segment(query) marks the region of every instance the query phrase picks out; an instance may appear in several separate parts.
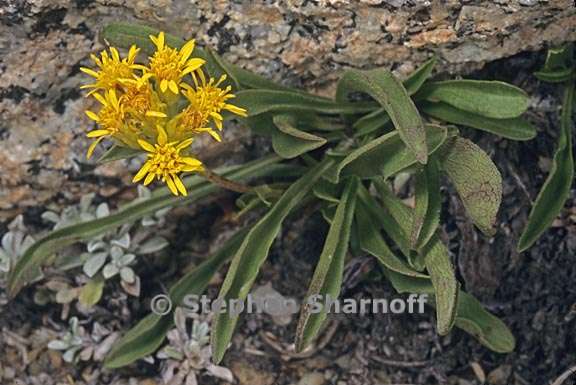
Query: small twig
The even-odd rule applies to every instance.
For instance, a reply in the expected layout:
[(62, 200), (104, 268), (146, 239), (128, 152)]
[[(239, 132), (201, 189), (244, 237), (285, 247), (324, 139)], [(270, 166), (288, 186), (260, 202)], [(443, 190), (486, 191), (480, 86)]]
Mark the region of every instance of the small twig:
[(206, 179), (215, 184), (225, 189), (240, 193), (246, 193), (252, 191), (251, 187), (228, 179), (217, 174), (206, 168), (202, 173), (202, 174)]
[(294, 351), (294, 345), (292, 344), (288, 347), (281, 346), (283, 345), (278, 342), (276, 336), (270, 333), (260, 332), (259, 334), (263, 341), (280, 354), (282, 359), (286, 361), (294, 359), (301, 359), (308, 358), (314, 355), (319, 351), (325, 348), (334, 336), (338, 328), (339, 324), (339, 320), (334, 320), (328, 327), (324, 334), (322, 336), (317, 344), (311, 346), (303, 351), (298, 353)]
[(572, 375), (574, 375), (576, 378), (576, 365), (570, 368), (560, 375), (551, 385), (561, 385)]
[(402, 361), (390, 360), (382, 358), (378, 356), (372, 356), (371, 358), (375, 361), (383, 365), (396, 367), (407, 368), (424, 367), (429, 365), (431, 361)]

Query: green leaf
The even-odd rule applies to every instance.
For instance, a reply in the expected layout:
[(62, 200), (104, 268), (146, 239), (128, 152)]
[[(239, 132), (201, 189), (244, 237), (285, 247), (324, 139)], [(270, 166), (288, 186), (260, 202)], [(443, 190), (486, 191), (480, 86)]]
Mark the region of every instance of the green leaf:
[[(347, 253), (356, 198), (356, 190), (358, 186), (357, 178), (350, 178), (347, 182), (333, 219), (321, 254), (305, 298), (309, 299), (319, 295), (323, 301), (329, 296), (333, 299), (337, 299), (340, 293), (345, 258)], [(303, 351), (315, 338), (320, 330), (327, 316), (328, 309), (324, 308), (318, 312), (313, 312), (312, 305), (306, 301), (302, 307), (296, 333), (296, 351)]]
[(333, 184), (324, 179), (320, 179), (313, 188), (313, 192), (316, 197), (322, 200), (332, 203), (339, 203), (340, 201), (341, 189), (341, 185)]
[[(47, 260), (49, 256), (69, 245), (84, 239), (88, 239), (116, 228), (126, 223), (132, 222), (163, 208), (185, 204), (210, 195), (218, 191), (219, 187), (210, 183), (198, 175), (185, 178), (185, 184), (190, 192), (187, 197), (174, 197), (166, 187), (156, 189), (151, 198), (134, 202), (120, 209), (115, 213), (106, 217), (65, 227), (52, 232), (39, 240), (26, 250), (22, 257), (18, 260), (8, 277), (8, 291), (12, 297), (16, 295), (21, 288), (33, 279), (41, 275), (40, 268)], [(281, 159), (275, 156), (270, 156), (227, 171), (220, 171), (224, 176), (237, 180), (260, 177), (272, 173), (278, 165), (274, 165)]]
[(356, 213), (356, 217), (360, 247), (364, 251), (374, 256), (378, 261), (389, 269), (398, 273), (410, 276), (428, 278), (428, 276), (417, 271), (411, 268), (393, 253), (388, 246), (379, 231), (380, 227), (376, 219), (365, 206), (367, 202), (360, 200), (357, 204)]
[(340, 101), (346, 100), (349, 93), (354, 92), (364, 92), (371, 96), (380, 103), (390, 117), (402, 140), (413, 153), (418, 162), (423, 164), (427, 162), (428, 153), (426, 139), (426, 133), (424, 125), (416, 107), (402, 84), (390, 71), (383, 69), (367, 71), (350, 70), (344, 73), (337, 86), (336, 98)]
[(487, 154), (479, 147), (468, 139), (460, 138), (455, 138), (451, 144), (446, 146), (446, 151), (443, 155), (441, 165), (455, 187), (465, 207), (468, 214), (479, 229), (485, 234), (491, 236), (496, 232), (493, 228), (502, 197), (502, 178), (497, 168)]
[[(418, 259), (412, 262), (416, 269), (420, 269), (422, 262), (430, 275), (436, 297), (437, 327), (439, 334), (446, 334), (453, 326), (458, 293), (459, 285), (455, 277), (453, 268), (449, 257), (449, 253), (446, 247), (440, 240), (435, 233), (431, 238), (430, 242), (419, 252)], [(403, 231), (408, 231), (413, 221), (413, 211), (408, 207), (388, 189), (381, 180), (377, 180), (376, 186), (381, 194), (383, 205), (398, 224), (403, 227)]]
[(414, 95), (422, 86), (429, 78), (435, 65), (437, 61), (436, 57), (433, 57), (427, 61), (413, 72), (403, 83), (409, 95)]
[[(230, 299), (237, 299), (244, 300), (257, 276), (261, 266), (265, 261), (272, 243), (279, 232), (282, 223), (288, 215), (306, 196), (316, 182), (331, 164), (331, 161), (325, 161), (311, 168), (311, 169), (287, 189), (279, 200), (274, 205), (252, 228), (244, 240), (240, 248), (235, 255), (220, 291), (219, 298), (228, 304)], [(213, 360), (217, 363), (221, 361), (230, 341), (239, 316), (229, 313), (219, 313), (214, 318), (211, 339), (213, 355)]]
[(260, 89), (250, 89), (248, 90), (242, 90), (236, 93), (235, 104), (239, 106), (247, 109), (249, 116), (254, 116), (269, 112), (304, 112), (308, 111), (331, 114), (358, 113), (369, 111), (374, 108), (374, 103), (339, 103), (322, 97), (295, 91), (287, 91)]
[[(383, 196), (384, 209), (369, 193), (365, 188), (359, 188), (359, 197), (362, 208), (366, 210), (373, 218), (373, 224), (378, 224), (384, 231), (392, 240), (408, 260), (412, 263), (409, 241), (409, 237), (410, 225), (412, 221), (410, 209), (402, 203), (395, 197), (389, 201)], [(379, 190), (385, 188), (380, 179), (376, 179), (376, 185)], [(422, 271), (425, 266), (421, 266), (417, 271)], [(391, 195), (393, 194), (386, 187), (386, 191)]]
[(447, 122), (474, 128), (495, 134), (510, 139), (523, 141), (533, 139), (536, 135), (536, 129), (532, 124), (521, 118), (495, 119), (482, 116), (466, 111), (461, 110), (445, 103), (424, 102), (418, 105), (423, 113), (437, 119)]
[[(464, 330), (479, 340), (480, 343), (492, 350), (499, 353), (508, 353), (514, 350), (515, 346), (515, 338), (505, 324), (499, 319), (484, 309), (480, 303), (472, 296), (466, 292), (460, 291), (458, 298), (458, 303), (456, 312), (455, 325)], [(386, 275), (396, 290), (401, 293), (434, 294), (434, 290), (429, 280), (405, 276), (386, 269), (384, 268)]]
[(574, 160), (572, 150), (572, 118), (574, 99), (575, 82), (571, 81), (565, 88), (561, 121), (561, 129), (558, 146), (554, 155), (551, 171), (546, 180), (536, 199), (529, 216), (528, 222), (520, 238), (518, 246), (518, 251), (523, 251), (529, 248), (546, 230), (561, 211), (566, 201), (569, 196), (574, 177)]
[[(357, 120), (354, 124), (355, 136), (362, 136), (375, 131), (385, 126), (390, 120), (390, 118), (383, 107), (368, 114)], [(402, 82), (409, 95), (415, 94), (429, 77), (436, 63), (436, 58), (433, 57), (412, 73), (407, 79)]]
[(439, 168), (437, 159), (433, 156), (429, 163), (425, 166), (416, 174), (415, 191), (415, 206), (411, 230), (410, 242), (412, 248), (417, 250), (427, 244), (438, 228), (441, 205)]
[[(357, 149), (352, 152), (330, 170), (326, 177), (333, 182), (337, 183), (341, 174), (348, 175), (354, 175), (365, 178), (381, 175), (388, 177), (412, 165), (416, 164), (417, 161), (412, 150), (408, 148), (400, 137), (398, 131), (393, 131), (369, 142), (365, 145)], [(432, 125), (427, 125), (427, 148), (430, 154), (437, 150), (447, 137), (447, 131), (444, 127)]]
[(440, 335), (445, 335), (453, 328), (456, 312), (458, 295), (460, 286), (455, 277), (454, 269), (450, 260), (449, 253), (446, 247), (437, 236), (434, 236), (423, 252), (425, 264), (426, 268), (430, 275), (435, 294), (437, 318), (437, 330)]
[(573, 43), (569, 43), (559, 47), (549, 49), (544, 67), (539, 71), (534, 73), (536, 77), (541, 80), (555, 83), (568, 81), (576, 75), (573, 59)]
[(293, 115), (277, 115), (273, 117), (273, 121), (278, 130), (273, 132), (272, 137), (272, 143), (274, 151), (280, 156), (287, 159), (291, 159), (309, 151), (313, 150), (322, 146), (327, 142), (324, 138), (302, 131), (296, 128), (297, 120)]
[(464, 80), (450, 80), (446, 81), (427, 83), (420, 91), (422, 97), (434, 102), (443, 102), (462, 110), (474, 113), (482, 116), (499, 119), (504, 119), (517, 117), (526, 111), (529, 100), (527, 94), (521, 89), (507, 83), (496, 81)]
[(560, 83), (568, 81), (572, 78), (576, 76), (576, 71), (572, 68), (564, 68), (566, 69), (561, 69), (553, 71), (538, 71), (533, 73), (539, 80), (552, 83)]
[[(113, 46), (124, 48), (128, 48), (135, 43), (146, 55), (152, 55), (156, 50), (156, 48), (150, 39), (149, 35), (157, 36), (160, 30), (143, 25), (130, 23), (119, 22), (115, 22), (107, 25), (103, 28), (100, 34), (101, 39)], [(167, 45), (176, 48), (180, 48), (186, 43), (183, 39), (169, 34), (165, 34), (165, 40)], [(196, 48), (194, 52), (196, 53)]]
[(98, 159), (98, 163), (102, 163), (119, 160), (133, 157), (140, 154), (144, 153), (144, 151), (118, 145), (113, 145)]
[(88, 308), (92, 307), (99, 302), (102, 296), (105, 281), (104, 277), (100, 274), (98, 274), (82, 287), (80, 291), (79, 298), (79, 302), (84, 306)]
[[(152, 313), (141, 320), (120, 339), (113, 346), (104, 363), (106, 368), (118, 368), (129, 364), (152, 353), (158, 349), (164, 340), (166, 334), (173, 324), (172, 313), (162, 316)], [(244, 228), (227, 241), (218, 252), (208, 258), (197, 267), (186, 274), (175, 283), (170, 290), (169, 295), (173, 308), (183, 302), (186, 295), (201, 295), (204, 291), (215, 274), (237, 249), (247, 232)]]

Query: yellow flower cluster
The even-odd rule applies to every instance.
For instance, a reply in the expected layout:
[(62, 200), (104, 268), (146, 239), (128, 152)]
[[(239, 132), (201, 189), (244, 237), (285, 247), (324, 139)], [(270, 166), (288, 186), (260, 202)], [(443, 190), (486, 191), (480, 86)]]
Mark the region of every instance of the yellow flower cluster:
[(101, 52), (100, 56), (90, 55), (98, 69), (80, 68), (83, 72), (95, 78), (95, 82), (80, 87), (91, 90), (87, 93), (100, 103), (100, 111), (86, 111), (86, 115), (97, 124), (97, 128), (87, 133), (87, 137), (95, 139), (88, 149), (87, 157), (91, 156), (96, 146), (105, 138), (111, 139), (118, 145), (147, 152), (148, 159), (132, 180), (147, 185), (156, 179), (165, 182), (174, 195), (188, 195), (180, 176), (184, 172), (203, 172), (203, 163), (190, 153), (190, 147), (196, 135), (207, 133), (218, 141), (222, 141), (218, 131), (222, 131), (223, 110), (246, 117), (246, 110), (228, 103), (233, 96), (231, 86), (223, 87), (226, 75), (217, 79), (207, 78), (203, 71), (204, 59), (192, 57), (195, 41), (189, 41), (179, 49), (166, 45), (164, 33), (160, 32), (158, 36), (149, 36), (157, 49), (145, 65), (135, 63), (140, 49), (133, 45), (125, 58), (121, 57), (117, 49), (113, 47)]

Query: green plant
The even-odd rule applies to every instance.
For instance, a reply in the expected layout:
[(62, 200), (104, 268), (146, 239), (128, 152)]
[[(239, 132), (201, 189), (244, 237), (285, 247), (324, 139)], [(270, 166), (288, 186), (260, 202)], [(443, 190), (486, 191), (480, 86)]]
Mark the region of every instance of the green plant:
[(573, 44), (571, 43), (560, 48), (550, 49), (543, 69), (535, 74), (542, 81), (562, 84), (564, 89), (560, 126), (560, 134), (558, 144), (554, 155), (550, 172), (535, 201), (530, 214), (528, 222), (519, 240), (518, 250), (523, 251), (527, 249), (544, 233), (561, 211), (569, 195), (574, 178), (574, 159), (572, 149), (574, 95), (576, 82), (576, 66), (574, 62)]
[[(439, 226), (441, 200), (439, 179), (443, 173), (451, 180), (473, 222), (487, 236), (494, 235), (494, 225), (502, 194), (500, 173), (487, 154), (471, 141), (460, 136), (456, 125), (467, 126), (515, 140), (528, 140), (536, 136), (535, 128), (519, 116), (527, 109), (528, 97), (522, 90), (502, 82), (465, 80), (429, 81), (436, 59), (431, 59), (402, 82), (386, 69), (346, 71), (341, 77), (334, 100), (313, 95), (277, 84), (226, 62), (210, 49), (195, 48), (195, 55), (204, 59), (206, 69), (213, 78), (226, 73), (229, 82), (237, 89), (235, 103), (249, 112), (242, 120), (255, 134), (269, 137), (275, 154), (239, 166), (184, 178), (184, 184), (189, 194), (184, 197), (172, 197), (167, 188), (161, 188), (105, 217), (58, 229), (31, 246), (11, 272), (8, 286), (12, 296), (40, 273), (40, 267), (54, 251), (78, 241), (89, 239), (167, 208), (192, 202), (227, 187), (242, 193), (238, 200), (243, 212), (260, 209), (265, 212), (257, 221), (238, 233), (217, 252), (174, 284), (169, 294), (173, 303), (180, 306), (185, 295), (202, 293), (213, 275), (231, 258), (231, 263), (218, 297), (225, 300), (246, 298), (285, 219), (304, 207), (317, 207), (331, 226), (307, 293), (339, 296), (343, 271), (348, 255), (369, 254), (375, 257), (385, 275), (399, 292), (427, 293), (433, 295), (439, 333), (445, 335), (456, 325), (478, 338), (481, 343), (498, 352), (508, 352), (514, 349), (514, 337), (503, 323), (484, 309), (478, 301), (460, 289), (448, 250), (441, 240)], [(150, 314), (124, 335), (109, 353), (106, 362), (107, 367), (120, 367), (152, 353), (160, 347), (173, 323), (173, 317)], [(103, 38), (114, 45), (127, 48), (135, 44), (147, 55), (155, 50), (147, 37), (159, 32), (147, 27), (113, 23), (102, 31)], [(217, 363), (221, 360), (231, 340), (239, 316), (223, 313), (215, 315), (211, 336), (213, 359)], [(298, 324), (295, 347), (301, 351), (313, 342), (328, 315), (324, 312), (314, 313), (304, 305)], [(401, 173), (411, 175), (414, 181), (415, 207), (409, 207), (390, 189), (389, 181)], [(103, 157), (103, 161), (135, 155), (114, 145)], [(184, 46), (183, 40), (166, 34), (165, 40), (175, 48)], [(264, 177), (266, 183), (254, 185)]]

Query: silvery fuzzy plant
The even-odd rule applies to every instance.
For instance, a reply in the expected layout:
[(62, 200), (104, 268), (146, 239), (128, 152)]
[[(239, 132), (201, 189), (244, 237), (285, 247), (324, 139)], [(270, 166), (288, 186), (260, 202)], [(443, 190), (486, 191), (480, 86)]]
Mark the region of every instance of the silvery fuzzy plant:
[(34, 239), (29, 235), (23, 220), (23, 215), (18, 215), (8, 226), (9, 231), (2, 236), (0, 244), (0, 278), (4, 275), (9, 272), (11, 268), (18, 258), (23, 255), (26, 249), (34, 243)]
[(193, 385), (198, 383), (197, 376), (203, 374), (207, 374), (221, 379), (231, 383), (235, 382), (231, 371), (224, 367), (215, 365), (211, 362), (210, 335), (209, 319), (201, 319), (202, 315), (195, 314), (191, 318), (185, 309), (178, 307), (174, 312), (174, 320), (175, 328), (167, 332), (167, 345), (158, 352), (157, 358), (161, 360), (161, 376), (165, 385)]
[[(139, 224), (133, 223), (128, 223), (101, 235), (97, 235), (83, 242), (86, 251), (80, 254), (79, 260), (82, 266), (82, 271), (88, 278), (81, 288), (77, 288), (55, 283), (50, 288), (57, 288), (54, 300), (58, 303), (69, 303), (75, 299), (79, 299), (84, 306), (91, 307), (100, 300), (105, 282), (113, 277), (118, 276), (122, 287), (126, 293), (136, 297), (140, 295), (140, 279), (132, 268), (136, 261), (136, 257), (155, 253), (165, 248), (169, 244), (164, 237), (154, 235), (155, 229), (164, 223), (167, 209), (153, 213), (150, 217), (143, 218)], [(87, 194), (82, 196), (78, 205), (68, 206), (59, 213), (52, 211), (47, 211), (42, 214), (42, 218), (54, 224), (54, 231), (74, 224), (93, 220), (104, 219), (109, 216), (110, 210), (107, 203), (93, 204), (95, 194)], [(138, 200), (150, 197), (151, 192), (143, 186), (139, 191)], [(69, 266), (74, 268), (74, 263)]]
[(113, 333), (97, 322), (93, 322), (92, 333), (87, 332), (85, 328), (80, 325), (77, 317), (72, 317), (69, 321), (69, 326), (67, 330), (60, 339), (51, 340), (48, 344), (48, 348), (53, 350), (62, 351), (62, 356), (64, 361), (71, 363), (79, 361), (102, 361), (114, 342), (118, 337), (118, 333)]
[(34, 243), (34, 239), (29, 235), (23, 220), (23, 215), (18, 215), (8, 226), (8, 232), (3, 235), (0, 241), (0, 308), (8, 303), (8, 299), (5, 290), (5, 277), (19, 257), (23, 255), (26, 249)]
[[(530, 102), (527, 94), (517, 87), (497, 80), (432, 80), (436, 59), (432, 58), (402, 80), (386, 68), (343, 71), (333, 98), (321, 97), (268, 80), (223, 60), (208, 47), (193, 50), (194, 63), (202, 66), (211, 79), (220, 79), (216, 85), (196, 79), (197, 88), (181, 90), (175, 81), (169, 98), (166, 82), (158, 84), (151, 72), (125, 83), (152, 87), (158, 97), (141, 126), (155, 146), (143, 140), (139, 142), (150, 154), (147, 162), (134, 179), (148, 184), (162, 174), (170, 185), (153, 190), (149, 197), (130, 202), (108, 216), (56, 230), (31, 246), (9, 274), (8, 289), (12, 296), (31, 281), (35, 271), (50, 262), (49, 255), (73, 242), (86, 241), (170, 207), (187, 205), (228, 189), (240, 194), (242, 212), (251, 211), (259, 218), (222, 244), (221, 248), (172, 284), (168, 293), (175, 306), (181, 304), (186, 294), (203, 294), (214, 275), (231, 259), (218, 299), (245, 300), (288, 216), (320, 210), (329, 226), (306, 296), (317, 295), (339, 297), (344, 269), (350, 257), (372, 255), (386, 280), (400, 293), (432, 294), (438, 334), (446, 335), (456, 326), (471, 334), (490, 350), (502, 353), (513, 351), (516, 340), (506, 325), (463, 289), (457, 279), (451, 255), (441, 236), (440, 215), (442, 207), (441, 181), (444, 177), (452, 183), (471, 221), (485, 237), (492, 237), (498, 229), (496, 221), (502, 198), (502, 176), (486, 151), (461, 135), (458, 126), (470, 127), (511, 140), (525, 141), (536, 137), (536, 128), (522, 117)], [(221, 131), (224, 121), (232, 117), (221, 110), (227, 99), (216, 100), (221, 93), (208, 92), (212, 86), (235, 90), (234, 107), (253, 134), (267, 137), (274, 153), (246, 163), (181, 177), (199, 161), (178, 155), (186, 146), (175, 149), (167, 137), (176, 134), (178, 105), (170, 111), (162, 109), (162, 98), (177, 100), (179, 91), (190, 97), (209, 94), (219, 126), (205, 129)], [(129, 73), (134, 68), (137, 53), (150, 56), (157, 65), (159, 60), (190, 56), (192, 43), (145, 26), (116, 23), (103, 28), (102, 41), (129, 50), (124, 60), (118, 54), (100, 66), (118, 65)], [(150, 314), (137, 323), (112, 349), (104, 364), (110, 368), (122, 367), (157, 351), (174, 323), (171, 315)], [(295, 338), (295, 350), (302, 351), (311, 347), (327, 322), (328, 312), (312, 313), (310, 308), (302, 307)], [(239, 315), (220, 313), (214, 316), (210, 341), (214, 362), (219, 363), (230, 345)], [(398, 175), (408, 175), (415, 202), (409, 206), (390, 185)], [(103, 162), (132, 157), (141, 151), (112, 144), (99, 159)], [(119, 102), (113, 89), (106, 98), (98, 96), (111, 112)], [(172, 125), (152, 127), (149, 118), (165, 119), (170, 115)], [(93, 131), (92, 137), (114, 134), (115, 126)], [(179, 79), (184, 84), (195, 80), (185, 69)], [(95, 112), (88, 113), (94, 121), (104, 123)], [(101, 73), (88, 69), (88, 73), (99, 79)], [(172, 63), (177, 70), (186, 60)], [(170, 155), (182, 162), (170, 162)]]

